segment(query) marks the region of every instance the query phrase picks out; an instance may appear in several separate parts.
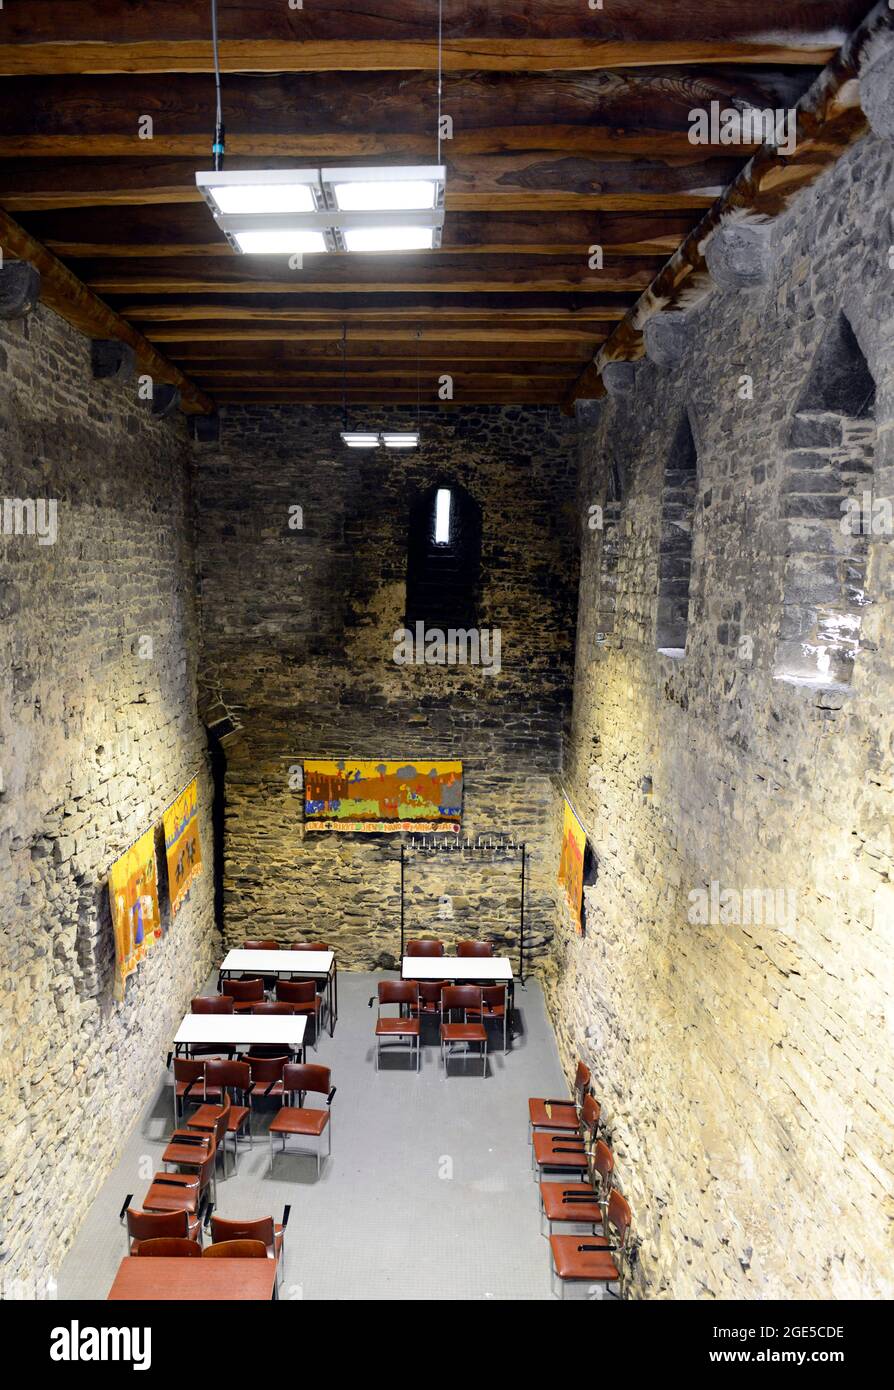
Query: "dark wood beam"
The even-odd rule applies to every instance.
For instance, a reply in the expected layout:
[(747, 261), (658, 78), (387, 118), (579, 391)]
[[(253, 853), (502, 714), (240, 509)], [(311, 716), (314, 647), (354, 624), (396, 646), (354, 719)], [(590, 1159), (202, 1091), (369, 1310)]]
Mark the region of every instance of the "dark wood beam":
[[(145, 335), (152, 342), (175, 344), (267, 343), (271, 344), (341, 342), (343, 329), (337, 324), (279, 324), (245, 327), (221, 321), (211, 324), (151, 327)], [(508, 320), (501, 324), (494, 315), (480, 321), (450, 323), (440, 322), (429, 330), (434, 338), (443, 343), (451, 342), (504, 344), (529, 343), (592, 344), (597, 335), (591, 325), (577, 325), (560, 322), (533, 323)], [(349, 342), (416, 343), (419, 324), (410, 319), (404, 324), (361, 323), (349, 327)]]
[(92, 338), (116, 339), (131, 345), (142, 370), (158, 382), (174, 386), (180, 390), (183, 410), (194, 413), (212, 413), (215, 403), (134, 328), (109, 307), (49, 251), (32, 237), (6, 213), (0, 210), (0, 246), (6, 255), (28, 262), (39, 271), (41, 278), (41, 299), (44, 304), (80, 331)]
[(284, 293), (273, 296), (245, 295), (236, 305), (230, 299), (194, 299), (183, 296), (158, 301), (151, 299), (116, 302), (115, 308), (130, 321), (152, 323), (201, 322), (205, 320), (226, 321), (229, 325), (260, 323), (285, 325), (309, 321), (346, 325), (412, 322), (414, 326), (484, 319), (488, 314), (520, 324), (529, 321), (593, 324), (623, 319), (626, 309), (614, 296), (603, 301), (589, 297), (530, 293), (466, 295), (446, 293), (435, 298), (417, 295), (379, 294), (362, 292), (333, 295), (308, 294), (296, 298)]

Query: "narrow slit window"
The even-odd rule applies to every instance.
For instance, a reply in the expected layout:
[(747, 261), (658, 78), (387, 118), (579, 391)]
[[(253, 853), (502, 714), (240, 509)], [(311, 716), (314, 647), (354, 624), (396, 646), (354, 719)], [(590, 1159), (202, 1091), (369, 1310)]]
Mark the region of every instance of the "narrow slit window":
[(436, 544), (447, 545), (450, 541), (451, 505), (452, 498), (450, 489), (445, 488), (438, 488), (436, 496), (435, 537)]

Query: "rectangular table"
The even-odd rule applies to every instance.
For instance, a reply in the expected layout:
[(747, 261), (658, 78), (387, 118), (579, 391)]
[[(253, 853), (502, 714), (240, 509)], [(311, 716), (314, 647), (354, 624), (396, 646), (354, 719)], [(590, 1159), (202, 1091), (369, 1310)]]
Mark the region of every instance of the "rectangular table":
[(272, 1259), (221, 1259), (127, 1256), (121, 1262), (107, 1301), (269, 1301), (276, 1296), (276, 1262)]
[[(184, 1016), (174, 1040), (174, 1051), (179, 1052), (197, 1044), (213, 1045), (221, 1048), (253, 1045), (282, 1047), (284, 1051), (296, 1053), (300, 1062), (305, 1062), (304, 1038), (307, 1020), (305, 1015), (255, 1015), (242, 1012), (230, 1014), (188, 1014)], [(174, 1088), (174, 1124), (177, 1128), (176, 1082)]]
[(514, 978), (511, 961), (508, 957), (403, 956), (401, 967), (401, 979), (425, 981), (442, 979), (458, 983), (469, 982), (505, 983), (508, 987), (508, 998), (507, 1003), (511, 1034), (514, 1011)]
[(337, 966), (334, 951), (295, 952), (287, 950), (255, 950), (233, 949), (228, 952), (219, 970), (221, 980), (230, 974), (247, 974), (308, 977), (326, 979), (330, 1036), (334, 1033), (338, 1012)]

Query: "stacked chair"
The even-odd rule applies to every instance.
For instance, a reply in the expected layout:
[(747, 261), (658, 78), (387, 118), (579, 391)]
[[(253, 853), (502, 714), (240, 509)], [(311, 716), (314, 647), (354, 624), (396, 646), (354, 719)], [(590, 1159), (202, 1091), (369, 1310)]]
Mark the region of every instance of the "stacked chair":
[[(614, 1158), (609, 1143), (599, 1136), (602, 1109), (590, 1090), (591, 1074), (585, 1063), (579, 1060), (571, 1098), (551, 1099), (537, 1097), (529, 1099), (529, 1136), (534, 1174), (539, 1183), (541, 1230), (550, 1243), (552, 1289), (563, 1299), (568, 1284), (603, 1285), (623, 1297), (623, 1283), (631, 1258), (632, 1215), (626, 1199), (614, 1185)], [(568, 1233), (568, 1226), (589, 1228), (586, 1234)]]

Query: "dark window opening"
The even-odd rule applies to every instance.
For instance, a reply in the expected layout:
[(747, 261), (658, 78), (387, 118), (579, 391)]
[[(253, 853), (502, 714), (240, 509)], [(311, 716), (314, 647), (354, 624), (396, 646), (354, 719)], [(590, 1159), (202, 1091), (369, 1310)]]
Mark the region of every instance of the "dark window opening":
[(684, 414), (676, 433), (670, 454), (666, 462), (661, 504), (656, 645), (659, 650), (675, 656), (684, 656), (687, 639), (692, 549), (692, 533), (697, 487), (697, 452), (688, 416)]
[(465, 488), (454, 482), (442, 480), (424, 492), (411, 509), (408, 543), (406, 625), (410, 627), (422, 620), (428, 627), (451, 628), (468, 628), (476, 626), (479, 593), (481, 546), (481, 509)]

